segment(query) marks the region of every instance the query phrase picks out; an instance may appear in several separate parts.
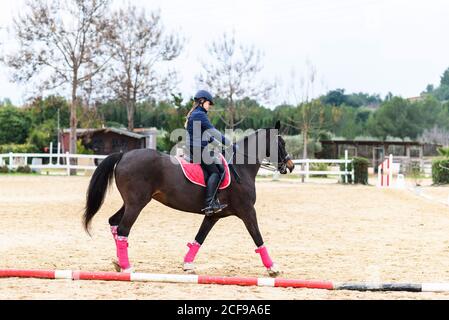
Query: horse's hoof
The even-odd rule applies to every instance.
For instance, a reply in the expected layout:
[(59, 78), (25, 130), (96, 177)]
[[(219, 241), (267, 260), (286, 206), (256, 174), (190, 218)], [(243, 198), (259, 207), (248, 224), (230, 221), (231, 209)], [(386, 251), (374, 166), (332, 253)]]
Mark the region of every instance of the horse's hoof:
[(183, 271), (189, 274), (195, 274), (195, 267), (193, 263), (184, 263), (183, 266)]
[(112, 261), (112, 263), (116, 272), (121, 272), (121, 268), (118, 262), (116, 261)]
[(112, 263), (116, 272), (123, 273), (133, 273), (133, 268), (131, 267), (127, 269), (122, 269), (117, 261), (112, 261)]
[(273, 264), (273, 266), (271, 268), (267, 269), (267, 271), (270, 277), (277, 277), (281, 275), (282, 273), (282, 272), (277, 266)]

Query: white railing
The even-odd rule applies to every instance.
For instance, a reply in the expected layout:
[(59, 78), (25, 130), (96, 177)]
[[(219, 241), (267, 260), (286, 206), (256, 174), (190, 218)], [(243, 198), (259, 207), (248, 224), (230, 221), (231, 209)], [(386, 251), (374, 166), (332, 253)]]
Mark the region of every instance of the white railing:
[[(95, 170), (97, 167), (94, 160), (103, 160), (108, 156), (96, 155), (84, 155), (64, 153), (35, 154), (33, 153), (26, 154), (12, 153), (7, 154), (0, 154), (0, 167), (6, 165), (10, 171), (14, 170), (20, 167), (27, 166), (34, 170), (55, 170), (60, 169), (65, 170), (67, 175), (70, 175), (71, 169), (80, 170)], [(328, 175), (343, 176), (345, 184), (350, 174), (354, 182), (354, 170), (349, 171), (349, 165), (353, 161), (348, 156), (347, 150), (345, 153), (345, 159), (304, 159), (292, 160), (296, 167), (292, 174), (305, 175), (306, 180), (315, 175)], [(343, 172), (338, 165), (338, 170), (318, 171), (310, 170), (311, 164), (344, 164), (345, 168)], [(33, 159), (49, 159), (47, 164), (39, 164), (33, 163)], [(272, 172), (266, 172), (262, 168), (259, 173), (263, 175), (272, 174)], [(86, 164), (79, 160), (87, 160), (91, 163)], [(72, 164), (72, 159), (76, 159), (76, 164)], [(304, 165), (304, 170), (298, 167)], [(31, 164), (28, 163), (31, 158)]]
[[(352, 181), (354, 181), (354, 167), (351, 171), (348, 166), (352, 163), (352, 159), (349, 159), (348, 155), (348, 151), (345, 151), (345, 159), (302, 159), (292, 160), (296, 167), (292, 173), (293, 174), (304, 175), (307, 180), (310, 176), (317, 175), (328, 175), (343, 176), (344, 182), (348, 184), (348, 178), (349, 174), (352, 178)], [(328, 164), (330, 165), (334, 164), (338, 165), (338, 169), (336, 170), (317, 171), (311, 170), (311, 164)], [(344, 164), (344, 169), (343, 172), (340, 168), (340, 164)], [(304, 168), (302, 171), (302, 166)], [(263, 171), (263, 169), (260, 170)]]
[[(26, 166), (33, 170), (56, 170), (60, 169), (65, 170), (67, 175), (70, 175), (70, 171), (73, 169), (78, 170), (95, 170), (97, 167), (94, 160), (103, 160), (108, 156), (96, 155), (88, 155), (72, 154), (68, 153), (51, 153), (47, 154), (33, 153), (16, 153), (0, 154), (0, 166), (6, 165), (10, 171)], [(44, 159), (48, 159), (48, 164), (42, 164)]]

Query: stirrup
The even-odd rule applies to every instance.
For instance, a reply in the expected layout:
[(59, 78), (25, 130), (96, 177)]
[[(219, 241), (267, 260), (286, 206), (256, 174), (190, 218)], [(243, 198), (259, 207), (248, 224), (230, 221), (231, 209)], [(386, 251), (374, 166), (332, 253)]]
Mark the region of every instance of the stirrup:
[(215, 200), (205, 208), (201, 210), (201, 211), (205, 213), (206, 216), (212, 216), (213, 214), (221, 212), (224, 209), (229, 205), (225, 204), (220, 204), (219, 200)]
[(205, 213), (205, 216), (209, 217), (213, 215), (215, 213), (213, 208), (210, 206), (209, 206), (205, 208), (201, 210), (201, 211)]

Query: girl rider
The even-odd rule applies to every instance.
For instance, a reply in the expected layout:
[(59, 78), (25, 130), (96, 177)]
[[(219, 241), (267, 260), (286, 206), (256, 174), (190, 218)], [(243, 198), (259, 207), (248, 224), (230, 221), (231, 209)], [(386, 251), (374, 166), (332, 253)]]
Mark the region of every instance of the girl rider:
[(229, 145), (232, 143), (212, 125), (207, 117), (207, 113), (214, 104), (212, 95), (208, 92), (204, 90), (199, 90), (194, 98), (194, 104), (187, 116), (186, 128), (188, 133), (187, 138), (187, 148), (190, 155), (190, 162), (200, 163), (203, 170), (207, 173), (206, 178), (206, 187), (205, 208), (201, 211), (205, 211), (206, 216), (210, 216), (215, 213), (222, 211), (228, 205), (219, 203), (215, 196), (220, 183), (223, 171), (224, 170), (221, 164), (221, 160), (211, 161), (210, 157), (204, 157), (208, 153), (203, 154), (204, 149), (207, 149), (208, 144), (217, 140), (224, 145)]

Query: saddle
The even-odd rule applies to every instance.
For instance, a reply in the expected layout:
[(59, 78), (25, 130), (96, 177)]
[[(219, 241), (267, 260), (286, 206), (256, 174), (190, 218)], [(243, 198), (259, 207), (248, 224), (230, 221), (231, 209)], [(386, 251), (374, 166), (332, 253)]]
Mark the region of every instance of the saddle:
[[(194, 184), (201, 186), (205, 188), (206, 187), (205, 176), (203, 169), (199, 163), (191, 163), (183, 157), (176, 157), (176, 158), (180, 165), (185, 176), (188, 180)], [(230, 173), (229, 166), (225, 158), (222, 154), (219, 154), (222, 164), (224, 168), (224, 176), (220, 185), (219, 190), (223, 190), (227, 188), (231, 183), (231, 177)]]

